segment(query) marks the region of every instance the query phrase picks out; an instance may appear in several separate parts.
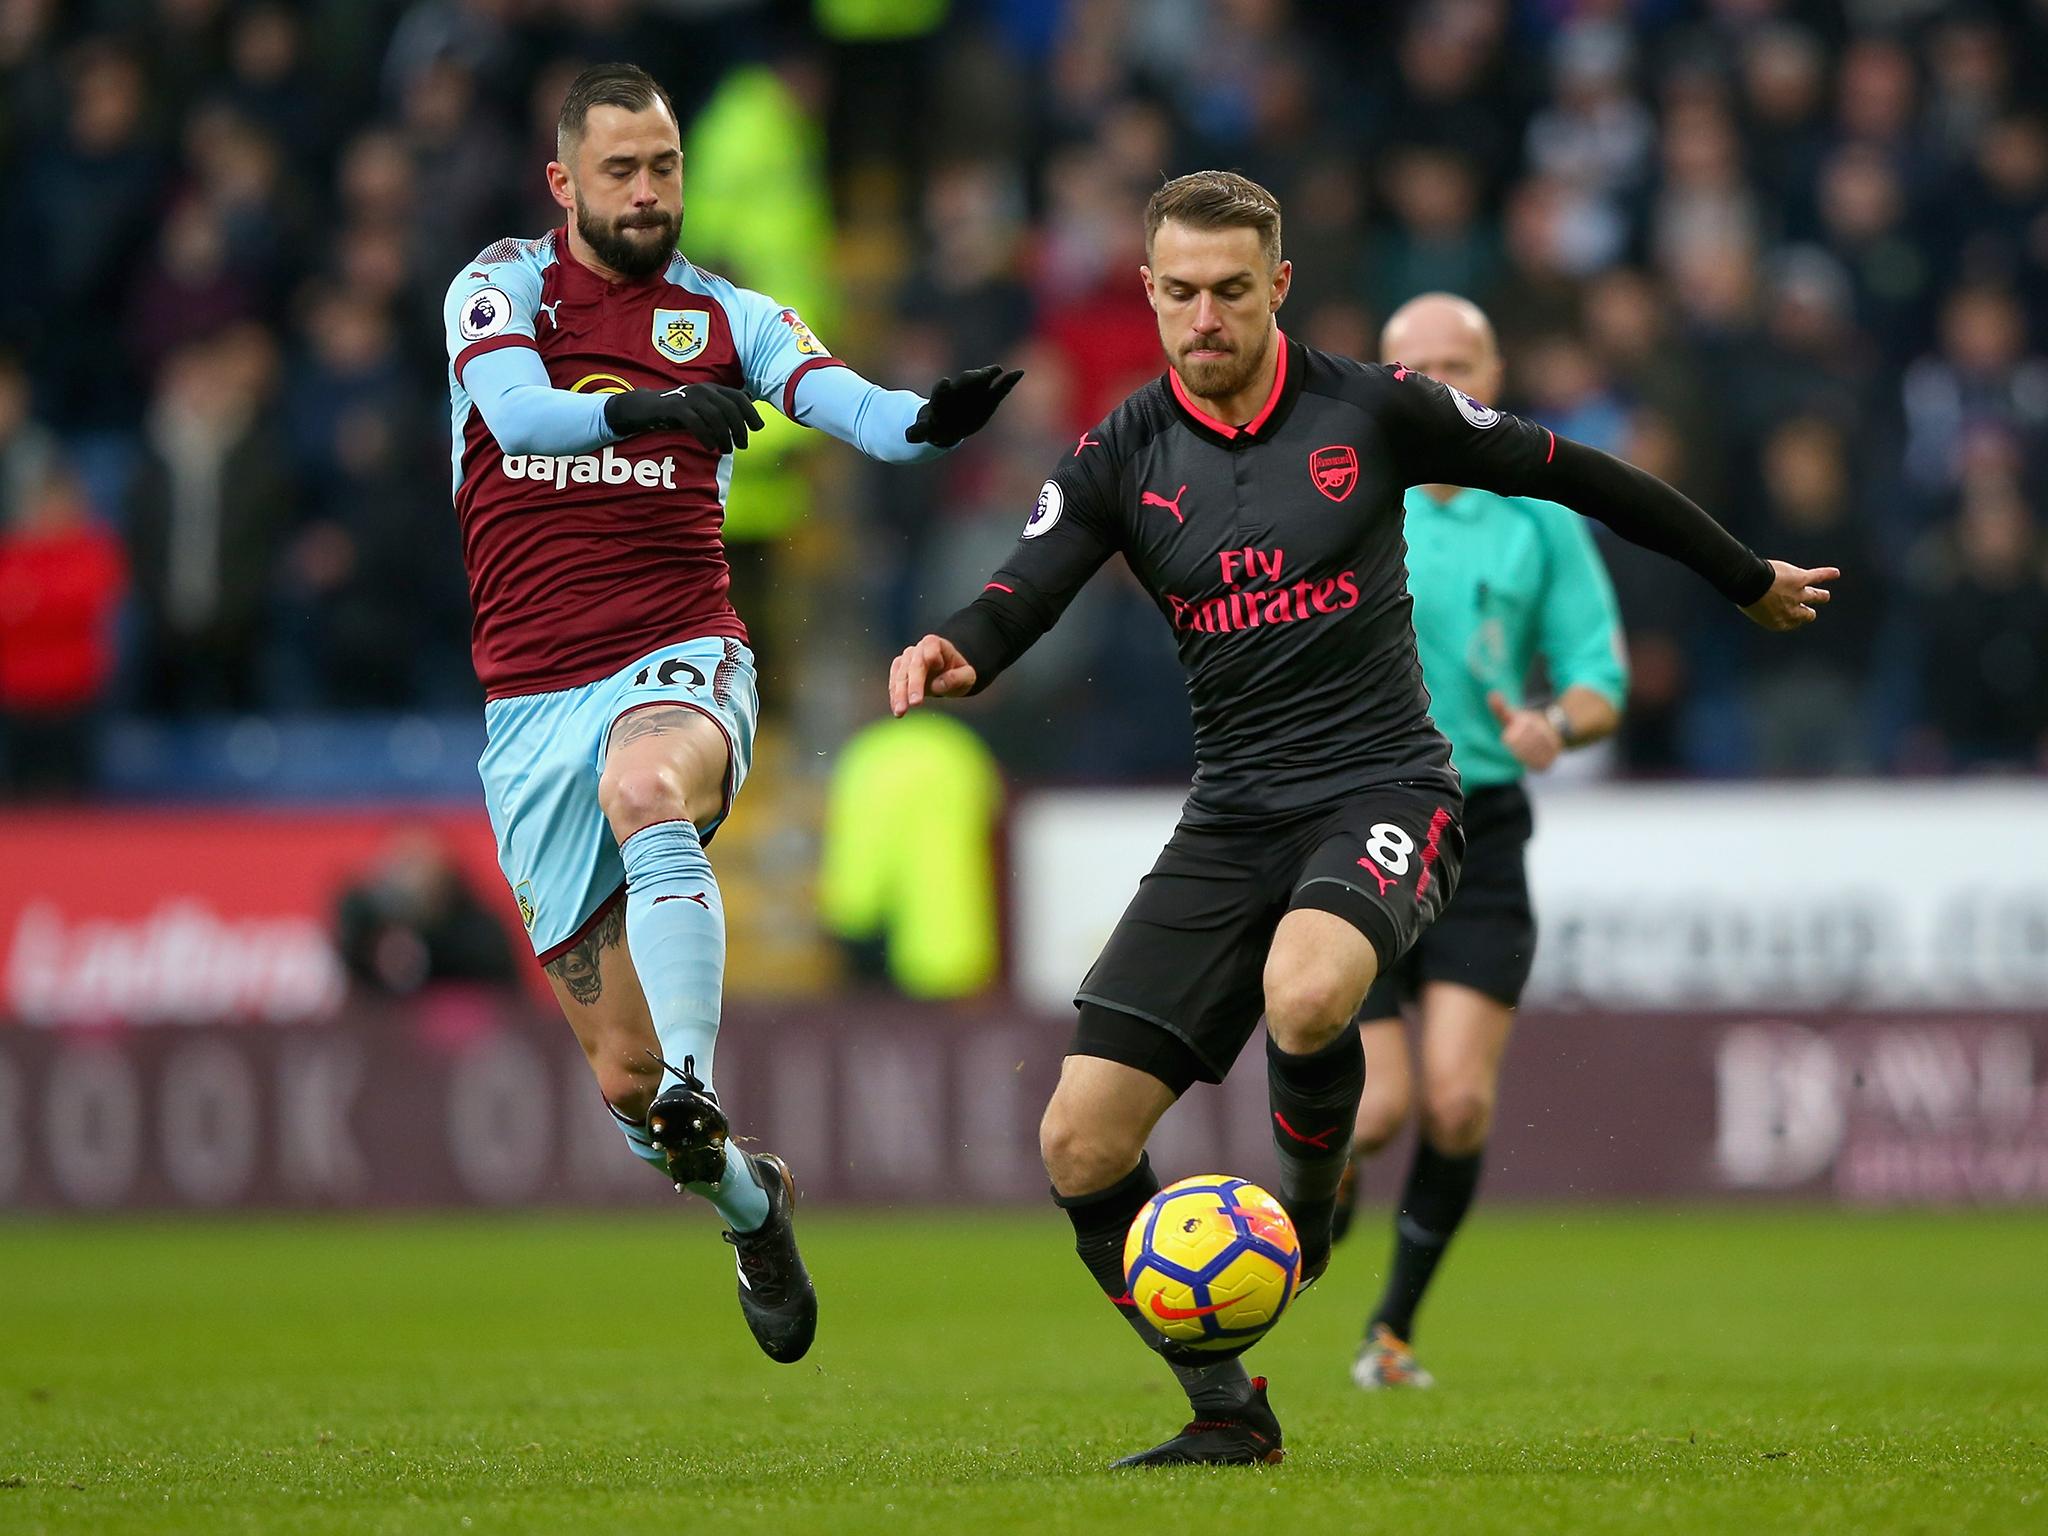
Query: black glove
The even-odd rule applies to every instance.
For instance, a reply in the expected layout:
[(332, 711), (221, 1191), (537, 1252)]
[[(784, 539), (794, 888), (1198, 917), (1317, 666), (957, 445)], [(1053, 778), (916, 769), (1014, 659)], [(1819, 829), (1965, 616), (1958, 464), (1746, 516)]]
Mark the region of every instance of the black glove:
[(951, 448), (986, 425), (1005, 397), (1023, 376), (1021, 371), (1005, 371), (998, 365), (991, 365), (938, 380), (914, 422), (905, 431), (905, 439), (912, 443), (927, 443), (944, 448)]
[(738, 388), (711, 382), (700, 382), (665, 391), (636, 389), (608, 396), (603, 412), (608, 426), (621, 437), (654, 431), (682, 430), (691, 434), (710, 452), (720, 456), (747, 445), (749, 428), (760, 431), (764, 424), (752, 401)]

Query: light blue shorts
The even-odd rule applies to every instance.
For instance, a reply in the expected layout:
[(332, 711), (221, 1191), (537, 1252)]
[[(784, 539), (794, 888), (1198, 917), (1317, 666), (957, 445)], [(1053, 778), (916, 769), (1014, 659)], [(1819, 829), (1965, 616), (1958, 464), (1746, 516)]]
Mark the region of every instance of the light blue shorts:
[(746, 646), (732, 639), (706, 637), (655, 650), (608, 679), (564, 690), (487, 701), (487, 745), (478, 765), (502, 870), (511, 886), (536, 954), (544, 965), (574, 946), (623, 888), (626, 876), (618, 847), (598, 801), (599, 782), (611, 727), (621, 716), (656, 704), (688, 707), (710, 718), (728, 739), (729, 765), (724, 805), (703, 832), (706, 842), (728, 813), (750, 767), (759, 707), (754, 659)]

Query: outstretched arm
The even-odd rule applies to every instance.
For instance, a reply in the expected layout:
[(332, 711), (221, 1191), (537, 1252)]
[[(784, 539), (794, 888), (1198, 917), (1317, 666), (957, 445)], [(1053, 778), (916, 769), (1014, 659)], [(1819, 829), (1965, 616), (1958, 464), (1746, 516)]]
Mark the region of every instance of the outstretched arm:
[(899, 717), (928, 697), (956, 697), (981, 692), (1053, 625), (1077, 592), (1118, 546), (1117, 523), (1092, 474), (1069, 464), (1043, 486), (1036, 505), (1009, 560), (991, 578), (980, 595), (895, 659), (890, 672), (891, 711)]
[(862, 377), (829, 351), (797, 311), (760, 293), (705, 278), (729, 308), (746, 387), (753, 398), (770, 403), (795, 422), (824, 431), (882, 462), (913, 463), (931, 460), (984, 426), (1021, 375), (992, 366), (937, 381), (928, 399), (908, 390), (887, 390)]
[(1686, 564), (1761, 627), (1784, 631), (1811, 622), (1828, 598), (1826, 583), (1840, 577), (1837, 568), (1804, 569), (1759, 557), (1712, 517), (1671, 486), (1607, 453), (1557, 436), (1545, 428), (1490, 409), (1424, 375), (1396, 366), (1386, 375), (1393, 389), (1395, 445), (1411, 483), (1446, 483), (1555, 501), (1606, 524), (1623, 538)]
[(821, 366), (792, 380), (787, 389), (795, 420), (829, 433), (879, 460), (894, 463), (922, 462), (934, 458), (984, 426), (1021, 375), (993, 365), (937, 381), (928, 400), (910, 391), (886, 391), (834, 359), (834, 366)]
[(1540, 494), (1604, 523), (1625, 539), (1680, 561), (1700, 574), (1762, 628), (1783, 632), (1811, 622), (1830, 597), (1826, 584), (1840, 577), (1838, 568), (1808, 569), (1758, 557), (1701, 508), (1663, 481), (1602, 451), (1565, 439), (1557, 439), (1547, 489), (1521, 494)]

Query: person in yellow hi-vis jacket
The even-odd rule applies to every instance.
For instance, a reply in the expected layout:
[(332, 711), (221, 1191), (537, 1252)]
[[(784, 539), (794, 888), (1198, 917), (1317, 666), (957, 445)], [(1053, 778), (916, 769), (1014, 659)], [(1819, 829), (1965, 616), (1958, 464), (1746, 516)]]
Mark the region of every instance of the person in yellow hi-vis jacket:
[(921, 999), (957, 999), (984, 991), (997, 977), (1000, 955), (994, 847), (1004, 788), (993, 755), (973, 729), (951, 717), (927, 712), (902, 721), (877, 721), (856, 734), (839, 755), (828, 796), (820, 886), (821, 912), (827, 929), (855, 950), (878, 948), (888, 976), (899, 992)]
[[(684, 151), (689, 174), (688, 226), (692, 257), (750, 287), (774, 294), (828, 341), (838, 332), (840, 293), (830, 265), (834, 240), (822, 134), (806, 96), (806, 67), (792, 56), (743, 66), (728, 72), (690, 126)], [(816, 436), (785, 418), (771, 402), (760, 409), (765, 428), (751, 435), (744, 473), (735, 476), (726, 501), (724, 535), (736, 606), (747, 614), (759, 672), (781, 671), (777, 597), (778, 551), (810, 512)]]

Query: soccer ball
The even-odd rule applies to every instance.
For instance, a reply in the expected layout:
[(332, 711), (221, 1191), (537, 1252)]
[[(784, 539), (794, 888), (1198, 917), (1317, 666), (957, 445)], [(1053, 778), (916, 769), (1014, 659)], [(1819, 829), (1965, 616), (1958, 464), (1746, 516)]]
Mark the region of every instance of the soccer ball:
[(1223, 1175), (1205, 1175), (1178, 1181), (1155, 1194), (1133, 1221), (1124, 1248), (1124, 1272), (1132, 1304), (1147, 1323), (1175, 1344), (1200, 1350), (1235, 1350), (1253, 1341), (1273, 1326), (1293, 1297), (1300, 1278), (1301, 1255), (1297, 1234), (1286, 1212), (1270, 1193), (1246, 1180)]

